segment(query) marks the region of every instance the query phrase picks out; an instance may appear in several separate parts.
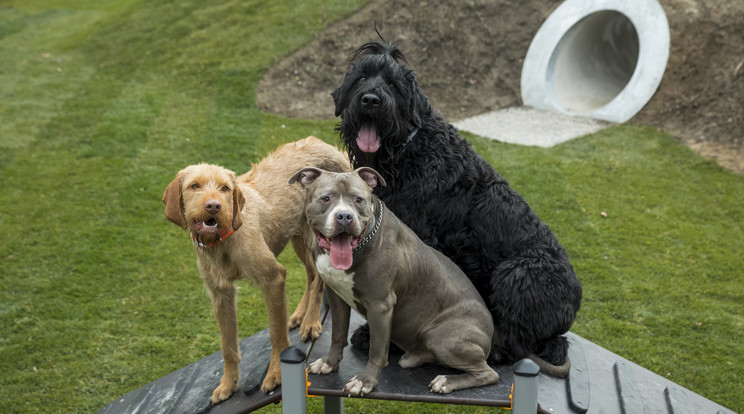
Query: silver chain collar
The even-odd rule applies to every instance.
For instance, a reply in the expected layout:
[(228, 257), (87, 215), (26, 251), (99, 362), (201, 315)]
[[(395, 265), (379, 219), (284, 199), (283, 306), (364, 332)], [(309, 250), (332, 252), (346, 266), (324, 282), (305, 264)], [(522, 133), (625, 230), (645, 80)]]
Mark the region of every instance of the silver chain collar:
[(373, 238), (379, 229), (382, 223), (383, 217), (383, 212), (384, 210), (382, 201), (378, 199), (380, 208), (379, 218), (376, 219), (376, 222), (372, 232), (366, 236), (364, 238), (357, 247), (353, 249), (353, 253), (355, 253), (359, 250)]
[(415, 128), (409, 135), (407, 138), (407, 139), (403, 144), (402, 146), (403, 148), (409, 144), (413, 139), (418, 132), (419, 130), (419, 128)]

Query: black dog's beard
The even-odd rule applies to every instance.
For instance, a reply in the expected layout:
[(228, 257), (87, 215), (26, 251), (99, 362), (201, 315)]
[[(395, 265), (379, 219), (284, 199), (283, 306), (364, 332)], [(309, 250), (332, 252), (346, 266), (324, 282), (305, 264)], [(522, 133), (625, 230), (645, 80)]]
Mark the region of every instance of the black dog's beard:
[[(400, 107), (404, 109), (405, 105), (400, 105), (390, 93), (382, 88), (376, 88), (375, 92), (381, 99), (380, 106), (371, 110), (364, 109), (361, 103), (361, 96), (370, 91), (359, 88), (355, 92), (348, 107), (343, 110), (341, 123), (336, 128), (355, 168), (364, 166), (371, 167), (379, 172), (387, 179), (395, 175), (392, 165), (393, 158), (406, 142), (408, 135), (416, 126), (401, 116)], [(357, 140), (361, 127), (367, 124), (373, 125), (380, 140), (380, 148), (374, 153), (365, 152), (360, 149)]]

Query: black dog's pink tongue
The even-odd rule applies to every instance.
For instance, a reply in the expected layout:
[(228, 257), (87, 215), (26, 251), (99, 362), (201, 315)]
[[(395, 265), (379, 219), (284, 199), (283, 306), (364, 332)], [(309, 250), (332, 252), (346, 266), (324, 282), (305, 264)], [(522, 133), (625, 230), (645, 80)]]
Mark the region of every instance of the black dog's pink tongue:
[(358, 133), (357, 139), (357, 143), (360, 150), (364, 152), (373, 153), (380, 149), (380, 139), (376, 132), (375, 126), (371, 124), (363, 124)]
[(351, 236), (347, 233), (342, 233), (332, 238), (329, 252), (331, 264), (335, 269), (342, 270), (347, 270), (352, 266), (353, 260), (353, 253), (351, 245)]

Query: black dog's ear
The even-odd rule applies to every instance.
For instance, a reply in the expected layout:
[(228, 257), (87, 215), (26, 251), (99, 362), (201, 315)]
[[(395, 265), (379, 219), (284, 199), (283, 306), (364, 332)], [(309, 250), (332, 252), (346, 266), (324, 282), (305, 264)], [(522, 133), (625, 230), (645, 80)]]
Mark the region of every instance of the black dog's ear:
[(335, 106), (335, 116), (337, 117), (341, 115), (342, 111), (341, 106), (339, 101), (340, 99), (340, 89), (342, 88), (338, 88), (331, 92), (331, 95), (333, 98)]
[(406, 76), (408, 79), (409, 83), (412, 87), (409, 111), (410, 109), (411, 118), (418, 129), (422, 127), (422, 122), (421, 117), (430, 113), (431, 111), (431, 105), (428, 99), (418, 84), (414, 72), (410, 71)]
[(386, 183), (380, 174), (375, 170), (371, 168), (367, 167), (362, 167), (355, 170), (354, 172), (360, 176), (367, 184), (371, 188), (375, 188), (378, 184), (385, 188)]
[(314, 167), (306, 167), (293, 174), (289, 181), (289, 184), (293, 184), (298, 181), (304, 189), (305, 188), (318, 178), (322, 173), (324, 171)]

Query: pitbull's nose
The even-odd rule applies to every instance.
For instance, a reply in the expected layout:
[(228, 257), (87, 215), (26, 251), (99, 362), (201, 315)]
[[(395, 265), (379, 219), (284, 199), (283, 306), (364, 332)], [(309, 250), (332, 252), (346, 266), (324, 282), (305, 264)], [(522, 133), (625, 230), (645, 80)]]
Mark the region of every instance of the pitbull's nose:
[(215, 214), (219, 213), (221, 211), (222, 205), (220, 201), (213, 199), (209, 199), (211, 200), (206, 201), (204, 205), (205, 210), (210, 214), (214, 215)]
[(365, 93), (361, 98), (361, 102), (363, 106), (367, 108), (380, 106), (381, 101), (379, 97), (379, 96), (373, 93)]
[(344, 226), (346, 226), (350, 224), (353, 220), (353, 214), (347, 211), (341, 211), (336, 213), (335, 218), (338, 223)]

